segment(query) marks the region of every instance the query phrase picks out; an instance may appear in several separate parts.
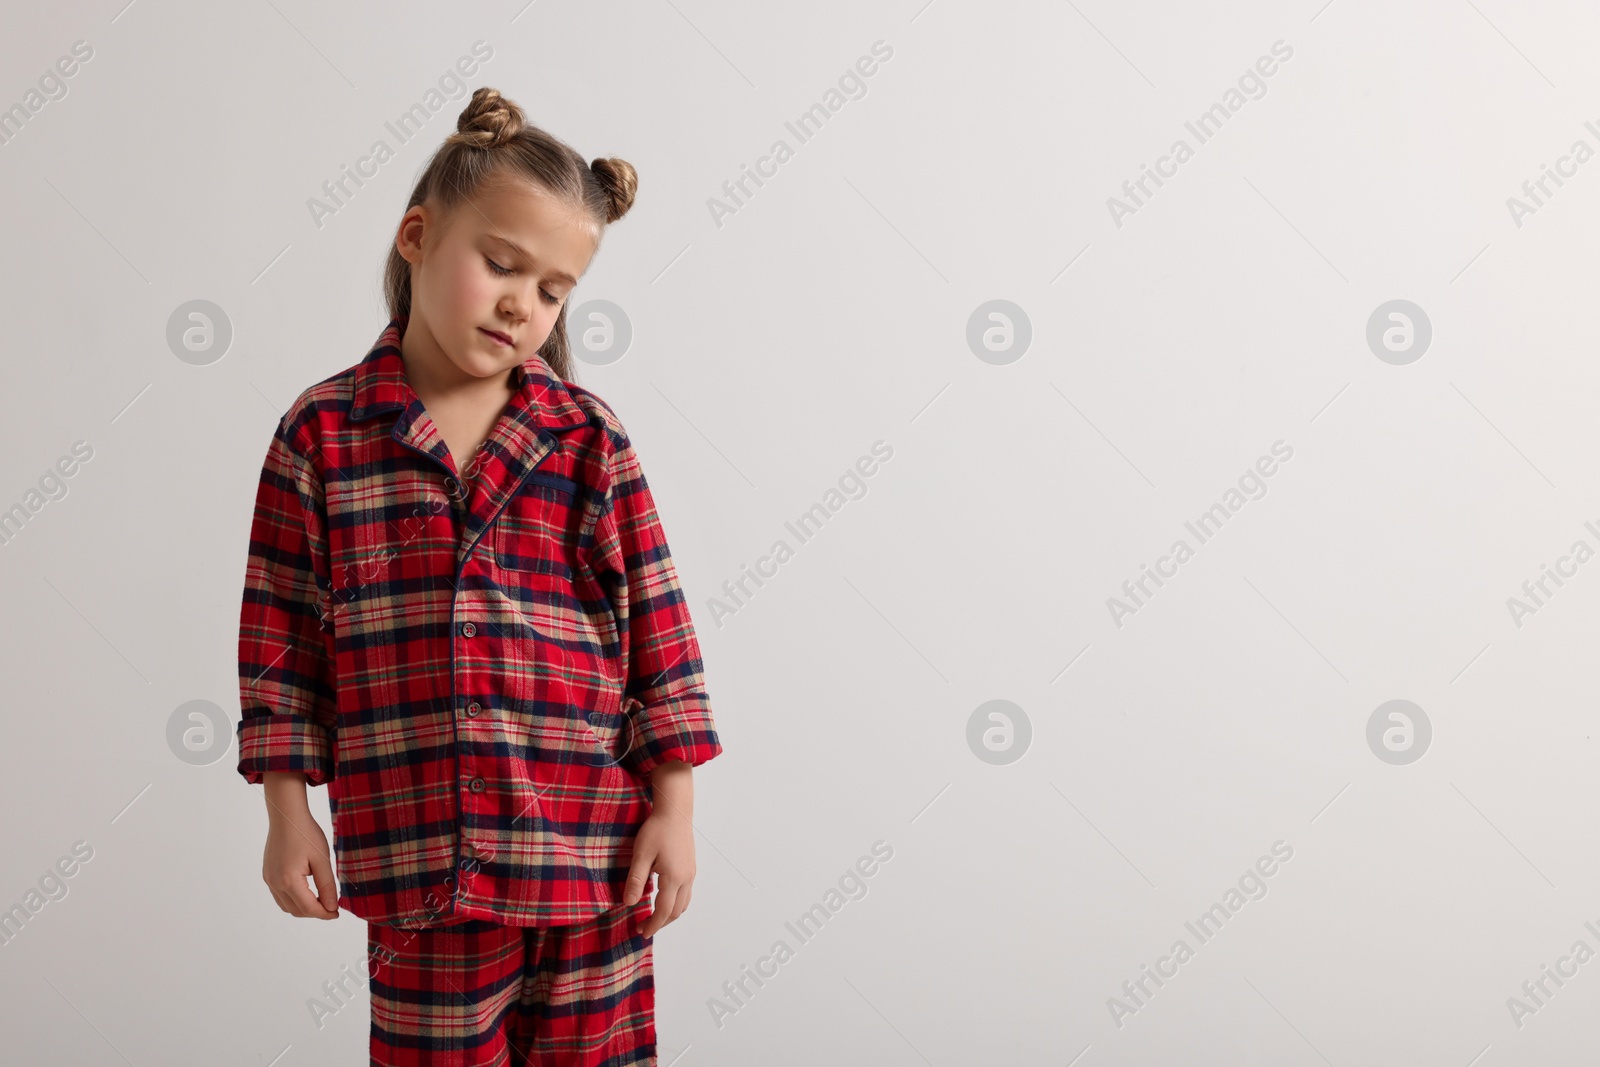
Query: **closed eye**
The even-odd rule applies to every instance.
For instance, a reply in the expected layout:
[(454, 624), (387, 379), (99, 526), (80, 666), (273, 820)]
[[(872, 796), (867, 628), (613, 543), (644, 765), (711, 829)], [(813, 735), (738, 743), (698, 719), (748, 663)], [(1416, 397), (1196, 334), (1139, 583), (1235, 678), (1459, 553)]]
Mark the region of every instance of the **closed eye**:
[[(495, 275), (508, 276), (516, 272), (512, 269), (503, 267), (485, 255), (485, 261)], [(541, 297), (546, 304), (553, 305), (559, 305), (561, 300), (541, 288), (540, 293)]]

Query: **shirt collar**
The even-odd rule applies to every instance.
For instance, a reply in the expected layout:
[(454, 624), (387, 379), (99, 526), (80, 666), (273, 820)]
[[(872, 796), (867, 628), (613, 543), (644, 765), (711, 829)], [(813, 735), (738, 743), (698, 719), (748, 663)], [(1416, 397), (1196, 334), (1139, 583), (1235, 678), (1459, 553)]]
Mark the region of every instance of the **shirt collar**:
[[(354, 369), (349, 420), (356, 422), (387, 412), (405, 409), (416, 396), (406, 376), (400, 345), (409, 315), (392, 318), (369, 352)], [(575, 401), (565, 385), (536, 351), (511, 371), (511, 383), (521, 394), (536, 425), (552, 429), (565, 429), (584, 424), (589, 418)]]

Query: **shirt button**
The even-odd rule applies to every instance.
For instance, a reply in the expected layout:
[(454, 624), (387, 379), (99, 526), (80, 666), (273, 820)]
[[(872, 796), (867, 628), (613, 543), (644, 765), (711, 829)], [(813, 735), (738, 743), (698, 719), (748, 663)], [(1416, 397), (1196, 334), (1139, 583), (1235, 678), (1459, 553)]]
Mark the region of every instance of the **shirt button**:
[(470, 621), (462, 624), (460, 630), (462, 636), (469, 638), (473, 636), (476, 632), (476, 626)]
[(470, 702), (466, 708), (466, 714), (470, 717), (474, 717), (478, 715), (481, 710), (481, 705), (477, 702)]
[(474, 793), (480, 793), (484, 791), (485, 787), (485, 782), (483, 778), (479, 777), (475, 777), (469, 781), (469, 789)]

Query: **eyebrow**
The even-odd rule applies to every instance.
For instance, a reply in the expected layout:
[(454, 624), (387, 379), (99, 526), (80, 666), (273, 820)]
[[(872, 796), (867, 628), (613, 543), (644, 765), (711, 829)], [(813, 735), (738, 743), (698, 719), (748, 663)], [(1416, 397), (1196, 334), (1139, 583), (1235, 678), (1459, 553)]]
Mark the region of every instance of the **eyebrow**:
[[(520, 246), (505, 237), (498, 234), (488, 234), (490, 238), (506, 245), (532, 263), (538, 265), (538, 260)], [(548, 272), (551, 278), (563, 281), (575, 288), (578, 279), (563, 271), (555, 270)]]

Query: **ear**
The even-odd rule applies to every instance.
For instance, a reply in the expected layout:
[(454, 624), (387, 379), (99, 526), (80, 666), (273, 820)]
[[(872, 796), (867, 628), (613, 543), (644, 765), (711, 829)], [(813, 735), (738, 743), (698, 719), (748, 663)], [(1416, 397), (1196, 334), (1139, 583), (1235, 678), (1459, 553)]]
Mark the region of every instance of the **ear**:
[(424, 238), (434, 225), (433, 213), (424, 205), (415, 205), (407, 210), (398, 226), (394, 245), (405, 260), (415, 266), (422, 261)]

